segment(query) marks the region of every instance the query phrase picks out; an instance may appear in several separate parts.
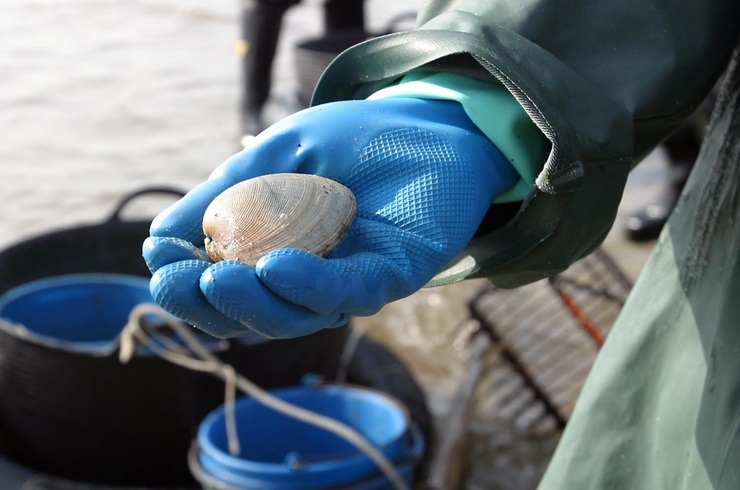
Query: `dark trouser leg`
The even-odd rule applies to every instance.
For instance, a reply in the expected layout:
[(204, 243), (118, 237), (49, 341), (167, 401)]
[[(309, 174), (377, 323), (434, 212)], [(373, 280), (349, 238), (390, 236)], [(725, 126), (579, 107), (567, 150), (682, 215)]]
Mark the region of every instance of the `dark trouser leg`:
[(364, 0), (326, 0), (324, 6), (324, 26), (326, 32), (331, 32), (350, 29), (359, 30), (363, 30), (365, 21), (364, 14)]
[(665, 141), (663, 145), (668, 154), (669, 160), (669, 173), (667, 185), (674, 191), (670, 194), (675, 196), (675, 201), (681, 192), (689, 176), (699, 152), (702, 140), (701, 130), (697, 126), (692, 119), (683, 125)]
[(657, 197), (649, 204), (628, 218), (626, 229), (627, 237), (633, 241), (647, 241), (656, 239), (659, 235), (677, 201), (693, 167), (695, 161), (698, 155), (702, 139), (701, 131), (695, 121), (690, 118), (664, 141), (663, 146), (668, 154), (668, 174)]
[(243, 135), (259, 133), (264, 128), (261, 116), (261, 111), (269, 96), (271, 84), (271, 70), (277, 46), (283, 15), (297, 0), (243, 0), (241, 16), (242, 88), (240, 108), (241, 129)]

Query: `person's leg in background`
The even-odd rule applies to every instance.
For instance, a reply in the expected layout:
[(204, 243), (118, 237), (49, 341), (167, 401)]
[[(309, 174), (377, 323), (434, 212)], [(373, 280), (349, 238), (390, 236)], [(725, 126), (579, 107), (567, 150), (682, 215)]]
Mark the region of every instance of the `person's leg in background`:
[(324, 4), (324, 28), (327, 33), (345, 30), (364, 30), (365, 26), (364, 4), (364, 0), (326, 0)]
[(663, 146), (668, 155), (668, 169), (666, 179), (662, 183), (658, 194), (654, 200), (636, 212), (627, 219), (626, 230), (627, 238), (636, 242), (649, 241), (657, 238), (675, 205), (692, 169), (700, 148), (703, 137), (703, 132), (698, 126), (697, 121), (691, 118), (681, 126), (664, 141)]
[(242, 57), (241, 62), (242, 89), (239, 113), (242, 137), (256, 134), (266, 128), (262, 116), (262, 110), (270, 95), (272, 68), (284, 14), (292, 6), (301, 0), (242, 0), (241, 21), (240, 25), (241, 35), (239, 50)]
[(625, 231), (628, 239), (635, 242), (649, 241), (657, 239), (676, 203), (693, 168), (706, 132), (710, 116), (716, 103), (717, 91), (716, 87), (690, 117), (673, 133), (664, 141), (662, 147), (667, 151), (668, 163), (667, 175), (656, 198), (649, 204), (635, 212), (627, 221)]
[[(243, 0), (241, 15), (241, 39), (239, 45), (239, 51), (242, 57), (241, 62), (242, 89), (239, 114), (241, 137), (256, 135), (268, 125), (263, 118), (263, 109), (270, 95), (272, 76), (272, 67), (276, 53), (283, 17), (287, 10), (292, 6), (298, 4), (301, 0)], [(364, 10), (364, 0), (327, 0), (323, 5), (324, 28), (326, 32), (334, 32), (346, 30), (364, 30), (365, 19)]]

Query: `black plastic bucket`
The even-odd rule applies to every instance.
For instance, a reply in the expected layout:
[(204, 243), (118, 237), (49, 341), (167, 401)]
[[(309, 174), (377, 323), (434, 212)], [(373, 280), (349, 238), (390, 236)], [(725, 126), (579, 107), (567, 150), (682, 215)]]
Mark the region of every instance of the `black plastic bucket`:
[(309, 105), (315, 88), (322, 74), (334, 58), (343, 51), (354, 45), (369, 39), (371, 35), (362, 30), (347, 30), (331, 33), (319, 38), (307, 40), (296, 45), (294, 55), (296, 67), (296, 75), (299, 83), (298, 92), (299, 101), (305, 105)]
[(362, 29), (347, 29), (328, 32), (320, 37), (303, 40), (296, 44), (294, 51), (294, 59), (297, 79), (299, 83), (298, 94), (299, 101), (304, 105), (309, 106), (315, 88), (322, 74), (329, 65), (340, 53), (353, 46), (374, 37), (401, 31), (411, 27), (416, 17), (416, 11), (400, 12), (390, 20), (386, 28), (379, 32), (369, 33)]
[[(63, 344), (46, 342), (6, 323), (0, 330), (0, 423), (4, 450), (14, 460), (43, 472), (76, 480), (122, 485), (176, 485), (193, 481), (186, 464), (188, 448), (202, 418), (223, 401), (223, 384), (212, 376), (187, 370), (150, 355), (135, 356), (127, 366), (119, 364), (117, 344), (111, 348), (80, 350)], [(179, 196), (181, 192), (158, 188), (137, 191), (124, 199), (103, 223), (56, 231), (15, 245), (0, 252), (0, 294), (41, 279), (76, 274), (107, 274), (146, 277), (150, 275), (141, 257), (141, 244), (148, 234), (150, 221), (126, 221), (120, 218), (123, 209), (133, 198), (163, 192)], [(252, 344), (236, 340), (214, 343), (217, 354), (240, 372), (266, 388), (296, 384), (307, 371), (328, 377), (335, 375), (349, 329), (333, 329), (303, 338), (281, 342), (267, 341)]]
[[(28, 478), (54, 486), (58, 477), (81, 482), (87, 488), (109, 488), (113, 486), (165, 487), (195, 484), (187, 465), (188, 449), (204, 416), (223, 403), (223, 384), (210, 375), (190, 371), (149, 355), (137, 355), (124, 367), (118, 361), (118, 348), (81, 351), (21, 334), (22, 330), (7, 325), (0, 329), (0, 438), (3, 452), (13, 461), (48, 475)], [(258, 342), (220, 341), (211, 346), (221, 359), (265, 389), (297, 385), (308, 372), (332, 380), (336, 379), (347, 344), (355, 346), (341, 380), (386, 392), (400, 400), (427, 437), (431, 426), (424, 395), (409, 371), (390, 351), (366, 338), (347, 343), (351, 328), (339, 328), (296, 339)], [(47, 278), (83, 274), (124, 275), (145, 278), (151, 276), (141, 257), (141, 244), (148, 235), (150, 221), (123, 221), (121, 212), (134, 199), (162, 193), (180, 196), (182, 192), (161, 187), (139, 190), (122, 199), (109, 218), (100, 223), (55, 231), (17, 244), (0, 252), (0, 295), (19, 286)]]
[(58, 275), (90, 272), (127, 274), (148, 277), (150, 274), (141, 256), (142, 241), (147, 237), (151, 221), (127, 221), (122, 218), (125, 208), (136, 199), (159, 194), (181, 197), (184, 193), (178, 189), (155, 187), (135, 191), (124, 197), (112, 212), (109, 218), (100, 223), (60, 230), (56, 230), (16, 244), (0, 252), (0, 294), (16, 286), (34, 280)]

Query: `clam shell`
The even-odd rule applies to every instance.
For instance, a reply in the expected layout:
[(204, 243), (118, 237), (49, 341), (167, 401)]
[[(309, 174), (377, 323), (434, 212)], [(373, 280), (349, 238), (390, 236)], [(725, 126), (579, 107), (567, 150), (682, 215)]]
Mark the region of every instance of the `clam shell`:
[(296, 248), (322, 256), (328, 255), (347, 232), (355, 216), (356, 210), (356, 199), (348, 188), (332, 180), (313, 175), (291, 173), (266, 175), (244, 181), (231, 187), (215, 198), (206, 210), (203, 221), (206, 251), (213, 262), (224, 260), (237, 260), (253, 265), (266, 253), (277, 248)]

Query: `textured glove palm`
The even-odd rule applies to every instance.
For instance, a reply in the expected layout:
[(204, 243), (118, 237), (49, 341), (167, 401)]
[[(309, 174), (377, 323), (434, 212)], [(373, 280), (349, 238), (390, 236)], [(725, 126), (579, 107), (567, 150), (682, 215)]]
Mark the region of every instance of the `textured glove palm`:
[[(283, 120), (259, 135), (248, 148), (225, 162), (205, 181), (156, 218), (144, 247), (144, 256), (152, 272), (151, 291), (155, 300), (171, 313), (216, 336), (227, 337), (254, 331), (269, 337), (294, 337), (345, 324), (351, 316), (365, 316), (377, 312), (383, 305), (416, 292), (469, 242), (494, 197), (514, 184), (518, 176), (496, 147), (475, 127), (457, 103), (415, 99), (390, 99), (386, 100), (337, 102), (308, 109)], [(231, 185), (256, 176), (280, 171), (318, 174), (343, 183), (356, 194), (358, 214), (343, 242), (326, 259), (293, 249), (276, 250), (264, 256), (255, 267), (231, 260), (212, 264), (202, 252), (204, 236), (200, 225), (205, 209), (213, 198)]]

